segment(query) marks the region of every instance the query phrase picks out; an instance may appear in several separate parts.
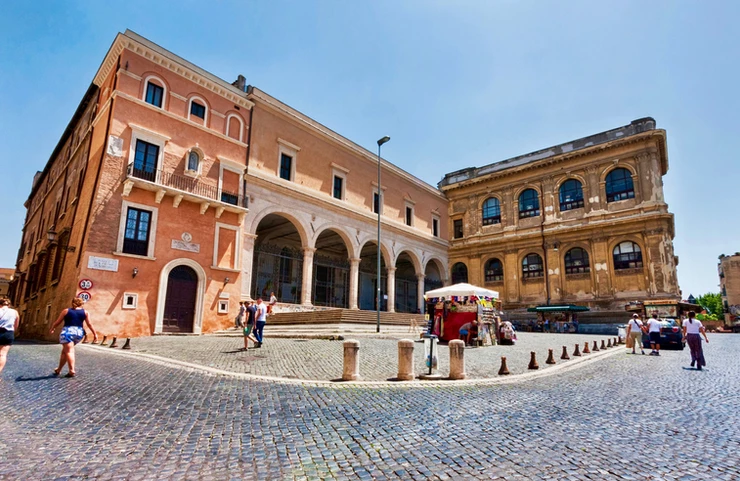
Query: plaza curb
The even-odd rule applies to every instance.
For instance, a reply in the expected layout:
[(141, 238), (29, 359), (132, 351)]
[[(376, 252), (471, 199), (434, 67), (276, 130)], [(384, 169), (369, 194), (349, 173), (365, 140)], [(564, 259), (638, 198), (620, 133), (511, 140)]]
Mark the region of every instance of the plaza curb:
[(133, 358), (159, 365), (189, 371), (194, 371), (217, 376), (224, 376), (239, 379), (285, 384), (336, 388), (340, 389), (361, 387), (366, 388), (394, 388), (399, 389), (410, 388), (472, 386), (490, 386), (502, 384), (514, 384), (570, 371), (587, 366), (601, 360), (625, 352), (621, 349), (615, 349), (602, 351), (570, 361), (558, 364), (546, 369), (501, 377), (458, 380), (418, 380), (401, 382), (395, 381), (342, 381), (294, 379), (234, 372), (193, 363), (186, 362), (152, 354), (115, 350), (95, 345), (81, 345), (84, 349), (113, 355)]

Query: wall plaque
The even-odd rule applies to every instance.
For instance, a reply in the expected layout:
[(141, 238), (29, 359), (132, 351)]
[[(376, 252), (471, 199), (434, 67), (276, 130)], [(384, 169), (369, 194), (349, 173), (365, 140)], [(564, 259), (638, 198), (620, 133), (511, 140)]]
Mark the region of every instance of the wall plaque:
[(106, 258), (91, 256), (88, 259), (88, 263), (87, 267), (90, 269), (118, 272), (118, 260), (116, 259)]
[(171, 248), (174, 249), (186, 251), (191, 252), (199, 253), (200, 249), (200, 244), (186, 242), (181, 240), (172, 239), (171, 244)]

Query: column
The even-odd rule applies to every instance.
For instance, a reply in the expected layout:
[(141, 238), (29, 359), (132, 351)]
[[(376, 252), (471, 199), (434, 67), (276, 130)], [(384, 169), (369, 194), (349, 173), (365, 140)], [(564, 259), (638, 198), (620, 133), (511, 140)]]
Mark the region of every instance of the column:
[(520, 292), (519, 288), (521, 281), (521, 265), (518, 258), (519, 249), (507, 249), (505, 252), (504, 261), (505, 279), (507, 280), (504, 285), (506, 291), (499, 293), (502, 301), (512, 303), (520, 302)]
[(612, 274), (609, 270), (609, 257), (611, 253), (608, 248), (608, 237), (596, 237), (592, 239), (592, 248), (593, 260), (591, 261), (593, 270), (595, 270), (594, 280), (595, 284), (594, 289), (596, 296), (602, 298), (611, 297), (612, 293)]
[(387, 275), (387, 294), (388, 298), (387, 303), (387, 312), (395, 312), (395, 275), (396, 267), (386, 267)]
[(244, 233), (242, 246), (241, 265), (242, 274), (241, 293), (242, 298), (247, 297), (251, 299), (255, 299), (251, 292), (252, 278), (252, 273), (254, 262), (254, 248), (257, 235), (254, 234)]
[(308, 306), (312, 306), (313, 268), (313, 259), (316, 248), (307, 247), (303, 249), (304, 254), (303, 267), (302, 290), (302, 305)]
[(349, 309), (358, 309), (359, 268), (361, 260), (359, 257), (350, 259), (349, 296)]
[(424, 313), (425, 306), (424, 305), (425, 280), (425, 274), (417, 274), (417, 306), (420, 313)]

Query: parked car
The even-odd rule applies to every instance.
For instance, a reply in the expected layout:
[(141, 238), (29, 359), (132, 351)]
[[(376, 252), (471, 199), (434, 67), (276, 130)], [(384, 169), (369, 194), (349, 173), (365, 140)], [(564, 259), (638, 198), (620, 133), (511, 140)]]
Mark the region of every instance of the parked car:
[[(666, 349), (671, 348), (683, 350), (685, 346), (685, 342), (682, 339), (682, 331), (678, 323), (675, 319), (660, 319), (661, 325), (661, 332), (660, 345), (661, 349)], [(646, 349), (650, 349), (650, 342), (648, 334), (643, 334), (643, 347)]]

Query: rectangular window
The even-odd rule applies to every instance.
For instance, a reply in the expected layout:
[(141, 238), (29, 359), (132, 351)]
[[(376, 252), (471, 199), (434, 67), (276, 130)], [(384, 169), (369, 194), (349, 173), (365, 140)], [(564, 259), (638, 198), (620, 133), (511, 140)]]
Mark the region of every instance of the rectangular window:
[(148, 246), (150, 231), (151, 217), (152, 213), (149, 211), (129, 207), (127, 213), (124, 235), (123, 247), (122, 251), (125, 253), (146, 256), (148, 255)]
[(412, 226), (413, 216), (413, 210), (412, 208), (407, 206), (405, 210), (406, 215), (405, 216), (405, 221), (407, 226)]
[(463, 223), (462, 219), (457, 219), (453, 221), (453, 230), (454, 234), (453, 234), (455, 239), (458, 239), (463, 237)]
[(434, 237), (439, 237), (439, 220), (435, 218), (432, 221), (432, 233)]
[(333, 197), (337, 199), (342, 199), (343, 187), (343, 178), (338, 176), (334, 176), (333, 189)]
[(156, 173), (157, 161), (159, 154), (159, 146), (137, 139), (136, 144), (134, 163), (133, 170), (133, 175), (136, 177), (153, 182), (156, 182)]
[(378, 212), (379, 214), (380, 204), (380, 200), (379, 195), (376, 191), (374, 194), (373, 201), (373, 212), (377, 214)]
[(161, 108), (162, 106), (163, 88), (150, 82), (147, 82), (146, 102)]
[(290, 181), (291, 180), (292, 160), (293, 160), (291, 156), (285, 154), (281, 154), (280, 169), (280, 178)]
[(205, 119), (205, 106), (194, 101), (192, 102), (191, 103), (191, 107), (190, 111), (191, 115), (201, 118), (201, 119)]

